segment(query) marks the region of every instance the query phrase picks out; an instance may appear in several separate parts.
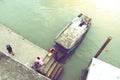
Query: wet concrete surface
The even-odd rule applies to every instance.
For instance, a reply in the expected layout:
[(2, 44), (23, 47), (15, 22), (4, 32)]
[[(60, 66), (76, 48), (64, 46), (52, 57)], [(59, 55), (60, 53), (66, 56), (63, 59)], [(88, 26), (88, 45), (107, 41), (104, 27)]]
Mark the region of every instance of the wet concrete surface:
[(17, 62), (9, 57), (10, 56), (7, 56), (1, 52), (0, 53), (0, 80), (48, 80), (46, 79), (45, 78), (41, 76), (37, 73), (35, 71), (31, 70), (25, 66), (18, 62)]
[[(46, 56), (48, 52), (45, 50), (35, 45), (29, 41), (27, 40), (23, 37), (17, 34), (10, 29), (5, 27), (4, 25), (0, 24), (0, 51), (4, 53), (5, 55), (1, 54), (0, 56), (1, 60), (1, 65), (0, 63), (1, 68), (0, 73), (1, 78), (0, 80), (34, 80), (38, 80), (39, 78), (34, 79), (35, 76), (33, 75), (36, 75), (35, 73), (33, 74), (31, 70), (32, 70), (31, 66), (32, 66), (35, 60), (38, 56), (42, 59)], [(15, 54), (14, 56), (8, 53), (7, 48), (6, 50), (6, 45), (9, 44), (12, 46), (13, 52)], [(49, 79), (38, 73), (41, 78), (40, 80), (44, 80), (46, 78), (46, 80)], [(28, 75), (32, 75), (34, 76), (30, 76)], [(33, 77), (31, 78), (29, 79), (29, 77)], [(7, 57), (8, 55), (10, 57)], [(7, 56), (5, 56), (6, 54)]]

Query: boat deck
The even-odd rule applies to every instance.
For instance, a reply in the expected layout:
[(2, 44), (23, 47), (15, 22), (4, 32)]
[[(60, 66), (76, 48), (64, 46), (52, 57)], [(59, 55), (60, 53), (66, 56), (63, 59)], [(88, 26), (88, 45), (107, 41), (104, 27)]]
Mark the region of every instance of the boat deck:
[[(59, 44), (65, 48), (66, 49), (70, 49), (73, 45), (74, 47), (75, 42), (86, 32), (88, 28), (87, 29), (88, 25), (88, 22), (90, 18), (86, 17), (86, 16), (81, 14), (81, 17), (77, 17), (64, 28), (61, 33), (59, 33), (55, 40), (55, 42)], [(84, 23), (84, 24), (81, 23), (85, 22)]]

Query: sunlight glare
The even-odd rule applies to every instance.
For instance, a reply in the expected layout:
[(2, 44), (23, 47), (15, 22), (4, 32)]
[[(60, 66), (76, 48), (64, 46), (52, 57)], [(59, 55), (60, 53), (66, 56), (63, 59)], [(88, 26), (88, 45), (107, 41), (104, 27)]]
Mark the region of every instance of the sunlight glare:
[(118, 2), (120, 1), (116, 0), (92, 0), (93, 4), (95, 4), (96, 7), (101, 9), (110, 10), (118, 10), (120, 6), (119, 6)]

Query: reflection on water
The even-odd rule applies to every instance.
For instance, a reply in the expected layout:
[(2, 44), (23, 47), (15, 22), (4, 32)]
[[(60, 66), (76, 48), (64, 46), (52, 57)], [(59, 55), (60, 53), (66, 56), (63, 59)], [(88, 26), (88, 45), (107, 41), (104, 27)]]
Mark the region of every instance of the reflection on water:
[[(75, 17), (80, 13), (83, 13), (88, 16), (92, 18), (92, 25), (86, 36), (84, 40), (72, 56), (68, 58), (66, 62), (64, 64), (64, 71), (62, 75), (60, 76), (60, 80), (80, 80), (80, 76), (82, 71), (86, 66), (87, 68), (88, 63), (90, 60), (101, 46), (104, 42), (108, 36), (112, 36), (113, 38), (109, 45), (107, 47), (102, 53), (99, 58), (102, 60), (107, 62), (115, 66), (120, 67), (120, 61), (117, 60), (120, 58), (120, 54), (118, 53), (120, 45), (119, 46), (120, 37), (119, 39), (120, 33), (119, 34), (120, 26), (119, 28), (120, 22), (120, 15), (119, 17), (120, 12), (119, 5), (120, 1), (118, 0), (110, 0), (112, 1), (104, 0), (90, 0), (79, 0), (35, 0), (11, 0), (13, 1), (7, 0), (0, 0), (0, 23), (1, 23), (11, 28), (31, 41), (37, 45), (45, 49), (49, 49), (52, 45), (53, 44), (53, 40), (60, 31), (68, 23)], [(110, 50), (108, 51), (106, 53), (106, 50)]]

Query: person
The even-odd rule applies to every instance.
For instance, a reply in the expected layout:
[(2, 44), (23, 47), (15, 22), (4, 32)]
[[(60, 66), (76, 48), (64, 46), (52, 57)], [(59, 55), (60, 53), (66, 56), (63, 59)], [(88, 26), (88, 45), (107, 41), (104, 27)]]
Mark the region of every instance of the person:
[(54, 54), (56, 50), (53, 46), (49, 51)]
[(39, 62), (35, 62), (33, 67), (37, 72), (41, 71), (38, 69), (42, 66), (38, 64), (40, 63)]
[(55, 48), (53, 47), (49, 49), (49, 51), (48, 56), (52, 56), (55, 52)]
[(55, 60), (58, 60), (58, 53), (56, 49), (56, 47), (55, 49), (54, 47), (50, 49), (50, 52), (53, 53), (53, 56)]
[(35, 59), (35, 63), (36, 63), (41, 66), (45, 65), (44, 64), (44, 61), (43, 63), (42, 59), (39, 58), (41, 57), (37, 57), (36, 61)]
[(12, 54), (14, 57), (14, 54), (11, 46), (10, 45), (6, 45), (6, 48), (9, 54)]
[(42, 66), (38, 63), (40, 62), (34, 62), (34, 65), (32, 67), (35, 71), (41, 74), (45, 75), (44, 71), (43, 71), (39, 68)]
[(39, 58), (41, 57), (37, 57), (37, 58), (34, 63), (33, 68), (38, 72), (40, 72), (40, 67), (44, 65), (44, 61), (43, 63), (42, 59)]

